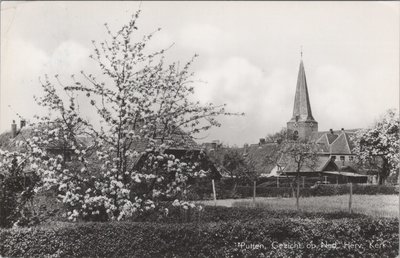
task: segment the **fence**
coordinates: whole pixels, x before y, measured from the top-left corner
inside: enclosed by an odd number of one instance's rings
[[[295,196],[296,185],[291,179],[284,179],[278,184],[274,184],[270,181],[261,182],[256,184],[255,195],[254,194],[254,186],[250,184],[244,185],[236,185],[233,180],[226,180],[214,181],[216,199],[247,198],[256,196],[257,197],[291,197]],[[391,185],[376,185],[354,184],[316,184],[316,178],[312,178],[304,180],[300,180],[300,197],[322,196],[343,195],[349,194],[351,185],[353,194],[369,195],[382,194],[399,194],[399,187]],[[191,190],[189,195],[189,199],[194,200],[209,200],[214,199],[212,180],[208,180],[191,186]]]

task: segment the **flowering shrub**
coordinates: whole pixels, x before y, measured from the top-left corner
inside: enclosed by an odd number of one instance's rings
[[[398,113],[396,110],[388,110],[382,118],[378,121],[377,121],[373,127],[357,131],[353,137],[354,145],[353,151],[357,156],[358,164],[367,169],[368,170],[377,170],[377,174],[379,175],[379,183],[382,184],[389,175],[397,174],[398,176],[400,165],[400,144],[399,131],[400,121]]]
[[[69,82],[64,82],[63,76],[55,75],[53,79],[46,75],[41,80],[43,96],[35,98],[38,104],[49,111],[49,115],[35,118],[35,122],[31,124],[32,134],[26,139],[18,143],[28,169],[35,170],[42,180],[36,191],[56,187],[61,201],[66,205],[68,211],[65,215],[70,221],[85,220],[121,220],[156,208],[160,201],[168,201],[179,200],[174,204],[186,207],[194,206],[184,201],[187,194],[187,183],[190,179],[204,177],[208,171],[202,170],[201,161],[204,157],[203,153],[187,153],[183,159],[167,153],[168,149],[181,146],[185,149],[191,149],[186,144],[192,140],[194,134],[220,125],[215,118],[220,115],[231,115],[224,110],[224,106],[204,105],[191,100],[194,92],[192,74],[189,69],[193,59],[179,69],[176,62],[166,66],[164,58],[165,49],[152,53],[147,53],[145,48],[154,33],[143,37],[142,41],[133,42],[132,38],[137,26],[138,11],[128,23],[115,33],[105,24],[109,39],[99,43],[93,41],[94,53],[90,57],[99,66],[102,76],[98,78],[81,70],[79,76],[71,75]],[[92,113],[82,113],[79,108],[82,101],[89,104],[93,109]]]

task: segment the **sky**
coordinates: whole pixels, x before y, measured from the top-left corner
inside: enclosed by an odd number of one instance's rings
[[[197,80],[195,97],[203,103],[227,104],[227,111],[244,112],[246,116],[220,117],[221,127],[197,135],[199,143],[217,140],[229,145],[241,145],[245,143],[257,143],[259,139],[282,129],[291,118],[300,59],[300,50],[303,49],[303,57],[313,115],[319,125],[319,130],[364,128],[372,125],[374,121],[388,109],[399,107],[399,46],[400,2],[242,2],[238,1],[202,2],[141,2],[91,1],[52,2],[48,1],[21,2],[1,1],[0,133],[10,129],[12,120],[19,120],[17,113],[28,119],[41,112],[32,97],[41,93],[39,77],[57,74],[66,79],[82,70],[94,72],[99,71],[95,64],[88,57],[93,51],[91,41],[105,39],[106,33],[103,23],[107,22],[112,30],[117,30],[128,21],[130,16],[140,8],[142,12],[138,23],[139,35],[150,33],[159,28],[163,29],[155,35],[148,49],[155,50],[175,44],[167,53],[167,60],[185,63],[195,54],[199,55],[192,68]]]

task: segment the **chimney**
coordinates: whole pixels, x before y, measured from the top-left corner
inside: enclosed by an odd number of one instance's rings
[[[26,120],[22,119],[21,121],[20,119],[20,130],[24,127],[26,126]]]
[[[15,120],[13,120],[13,122],[11,126],[12,138],[15,138],[17,135],[17,126],[15,122]]]
[[[248,150],[249,146],[246,142],[244,145],[243,157],[244,155],[245,157],[248,153]]]
[[[266,139],[264,138],[260,138],[259,143],[259,145],[262,145],[266,143]]]
[[[333,136],[334,132],[333,129],[330,129],[330,132]]]

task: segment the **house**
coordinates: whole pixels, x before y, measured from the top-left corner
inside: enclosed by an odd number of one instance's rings
[[[220,179],[221,177],[220,171],[217,168],[208,155],[204,155],[200,159],[203,148],[198,144],[194,141],[192,137],[181,129],[177,128],[172,132],[165,136],[160,137],[156,136],[151,141],[143,138],[134,142],[133,146],[135,151],[139,153],[134,162],[136,167],[140,167],[142,163],[145,159],[149,152],[157,152],[157,149],[161,147],[165,143],[167,143],[168,148],[164,150],[164,153],[174,155],[177,159],[188,158],[193,162],[199,162],[202,169],[210,172],[209,177],[215,179]],[[155,150],[149,151],[149,150],[150,145]]]

